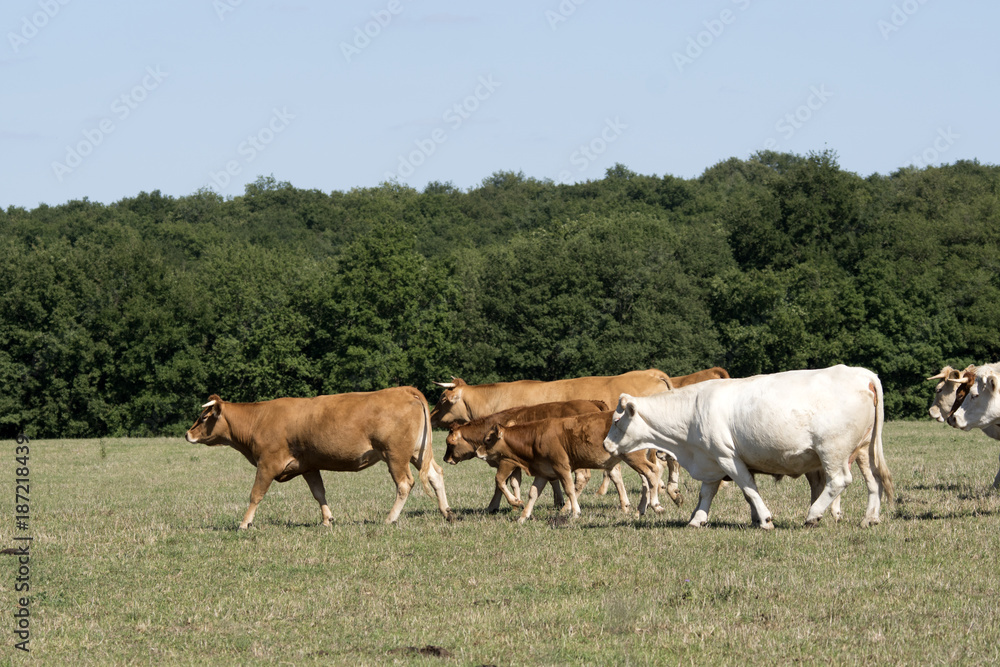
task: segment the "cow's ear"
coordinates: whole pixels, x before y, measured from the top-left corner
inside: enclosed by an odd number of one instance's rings
[[[997,384],[998,380],[996,374],[991,374],[987,376],[986,382],[988,390],[992,393],[996,393],[997,389]]]
[[[216,394],[214,394],[209,397],[208,403],[207,401],[201,408],[211,408],[212,415],[217,417],[221,412],[221,407],[222,399]]]
[[[628,401],[625,406],[628,413],[630,417],[634,417],[636,413],[636,407],[633,401]]]
[[[454,386],[458,387],[459,386],[466,386],[466,382],[462,379],[457,377],[452,376],[452,380],[454,384]]]

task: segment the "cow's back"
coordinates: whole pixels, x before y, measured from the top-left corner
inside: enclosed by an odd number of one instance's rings
[[[330,470],[353,470],[357,459],[372,449],[382,451],[400,440],[412,441],[416,447],[425,427],[426,400],[420,391],[412,387],[395,387],[371,392],[356,392],[307,398],[283,398],[268,402],[270,410],[264,417],[280,430],[293,455],[305,465]]]

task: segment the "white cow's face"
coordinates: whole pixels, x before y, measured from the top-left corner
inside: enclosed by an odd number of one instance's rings
[[[984,428],[1000,421],[1000,377],[995,372],[989,371],[977,376],[965,399],[948,420],[951,425],[964,430],[969,430],[973,428]]]
[[[608,453],[618,456],[623,456],[641,447],[645,434],[644,429],[648,430],[645,421],[638,415],[636,405],[632,397],[622,393],[612,419],[612,424],[604,442],[605,449]]]

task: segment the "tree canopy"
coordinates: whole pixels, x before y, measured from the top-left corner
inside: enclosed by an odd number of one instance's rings
[[[718,163],[695,179],[637,174],[619,163],[600,180],[566,185],[499,171],[465,192],[447,183],[431,183],[421,192],[395,183],[326,194],[263,176],[227,200],[206,189],[178,199],[153,191],[107,205],[86,201],[0,211],[0,281],[0,437],[23,431],[39,437],[180,434],[211,392],[236,401],[369,390],[409,383],[436,399],[434,381],[459,375],[471,383],[613,374],[654,366],[674,376],[721,364],[735,377],[842,363],[869,367],[882,377],[889,418],[922,418],[931,394],[925,378],[943,366],[993,362],[1000,358],[1000,259],[1000,168],[971,161],[865,177],[841,169],[832,151],[803,156],[768,152]]]

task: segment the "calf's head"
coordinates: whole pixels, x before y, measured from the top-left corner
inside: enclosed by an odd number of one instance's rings
[[[211,446],[228,444],[229,431],[228,424],[222,414],[222,399],[217,395],[212,395],[207,403],[202,406],[202,411],[199,417],[192,427],[186,432],[185,439],[191,443],[199,443]]]
[[[444,457],[444,461],[453,465],[476,456],[476,450],[475,445],[467,440],[464,436],[462,426],[457,426],[453,425],[446,439],[446,451]]]

